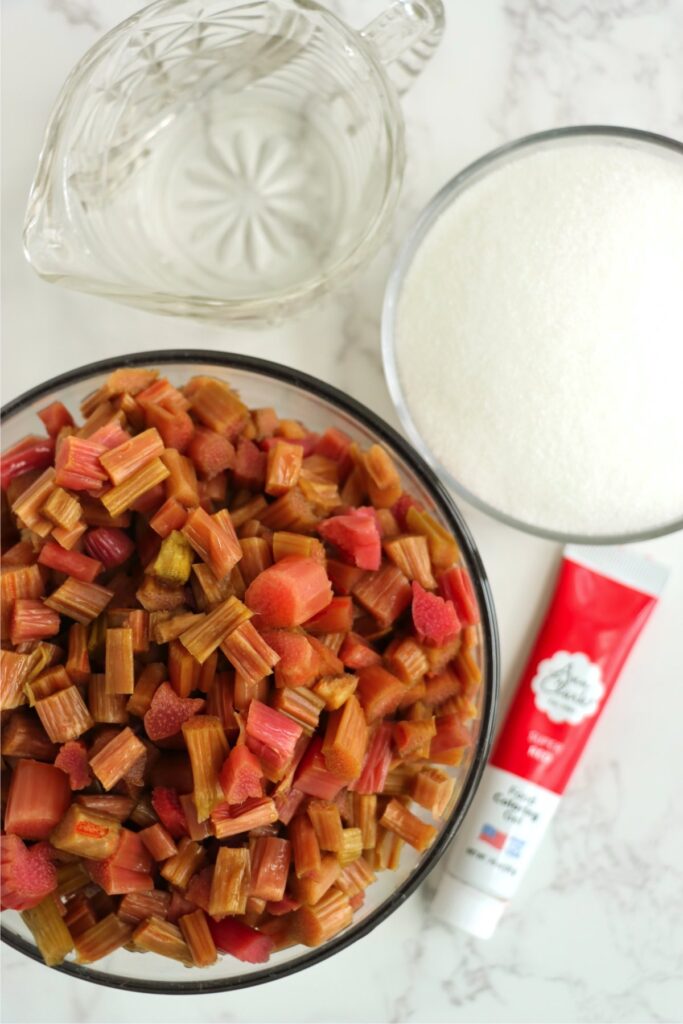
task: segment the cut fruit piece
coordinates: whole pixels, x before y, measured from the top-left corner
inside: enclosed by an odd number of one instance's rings
[[[58,883],[57,872],[51,860],[51,850],[47,843],[38,843],[29,849],[17,835],[1,835],[0,840],[0,908],[22,911],[35,907],[48,895],[56,889]]]
[[[318,531],[325,540],[337,546],[343,553],[349,557],[358,568],[374,571],[379,569],[381,561],[381,540],[374,509],[367,507],[351,508],[349,514],[333,516],[319,524]]]
[[[275,683],[277,688],[308,686],[313,682],[319,673],[320,659],[307,637],[301,632],[290,632],[286,630],[265,629],[260,633],[268,646],[279,655],[279,660],[275,667]]]
[[[73,740],[65,743],[61,748],[55,760],[55,767],[66,773],[69,780],[70,790],[75,791],[88,787],[92,781],[92,777],[89,767],[87,749],[84,742],[79,740]]]
[[[329,717],[322,748],[323,755],[327,769],[337,775],[350,781],[356,779],[360,776],[367,744],[367,724],[360,703],[352,693],[340,709],[331,713]]]
[[[24,839],[39,840],[48,838],[52,830],[61,820],[71,801],[71,789],[67,775],[59,767],[23,758],[17,764],[11,776],[4,822],[4,832],[17,835]]]
[[[301,726],[282,713],[257,700],[252,700],[249,709],[246,728],[247,744],[267,765],[275,770],[285,767],[293,757],[296,745],[303,731]]]
[[[435,647],[442,647],[455,638],[460,630],[461,625],[452,602],[447,601],[435,594],[427,592],[415,579],[412,584],[412,618],[420,642],[426,643]]]
[[[322,751],[323,741],[322,737],[316,736],[312,740],[302,758],[294,778],[294,784],[297,789],[310,796],[332,801],[347,784],[348,780],[331,772],[327,769]]]
[[[175,839],[188,836],[188,829],[186,817],[181,804],[176,790],[169,787],[157,786],[153,789],[151,799],[152,805],[158,817],[171,836]]]
[[[0,484],[3,490],[6,490],[10,482],[23,474],[44,469],[52,464],[54,453],[54,440],[51,438],[28,436],[9,449],[2,453],[0,460]]]
[[[263,772],[258,758],[243,744],[232,749],[226,759],[220,772],[220,781],[228,804],[233,805],[241,804],[250,798],[261,798],[263,794]]]
[[[440,593],[444,599],[452,601],[459,619],[467,626],[473,626],[479,624],[480,618],[476,597],[469,573],[464,567],[454,566],[439,576],[438,581]]]
[[[288,556],[262,572],[250,585],[245,596],[245,602],[254,613],[259,614],[266,625],[274,627],[291,627],[300,625],[329,605],[332,598],[332,589],[324,568],[318,560],[306,557]]]
[[[267,962],[276,945],[270,937],[255,930],[239,921],[229,918],[218,921],[209,918],[208,923],[210,932],[216,947],[220,952],[229,954],[239,960],[250,963],[263,963]]]
[[[150,707],[144,715],[145,730],[149,738],[155,742],[172,736],[179,732],[183,724],[203,709],[205,702],[202,698],[179,698],[169,683],[165,682],[154,691]]]

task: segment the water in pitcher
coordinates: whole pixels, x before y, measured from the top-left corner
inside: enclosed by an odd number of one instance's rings
[[[80,197],[90,230],[107,239],[107,258],[112,274],[158,292],[191,295],[208,291],[248,299],[266,291],[274,294],[325,272],[356,227],[366,203],[377,202],[373,193],[385,186],[381,176],[366,173],[376,126],[359,101],[357,92],[347,87],[314,33],[287,39],[250,34],[230,47],[230,62],[200,55],[142,76],[127,96],[126,117],[119,119],[110,140],[103,187],[101,171],[94,182],[77,166],[70,182],[74,194]],[[98,195],[89,202],[90,184]]]

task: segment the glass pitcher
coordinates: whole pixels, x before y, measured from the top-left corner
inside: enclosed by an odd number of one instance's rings
[[[157,0],[112,30],[85,54],[66,82],[50,120],[29,201],[24,230],[25,254],[35,270],[48,280],[158,312],[229,322],[274,320],[305,305],[367,259],[379,245],[399,194],[404,165],[403,124],[398,97],[426,62],[442,36],[444,16],[442,0],[398,0],[359,33],[312,0]]]

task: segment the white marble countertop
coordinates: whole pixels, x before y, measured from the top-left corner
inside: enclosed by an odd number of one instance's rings
[[[101,989],[47,971],[11,950],[3,950],[3,1019],[7,1022],[364,1021],[674,1021],[683,1019],[683,814],[680,791],[683,655],[679,637],[683,610],[683,533],[642,546],[674,568],[667,593],[629,663],[530,873],[493,940],[479,942],[432,922],[425,891],[419,891],[380,928],[332,960],[284,981],[237,993],[190,998],[143,996]],[[132,0],[5,0],[3,7],[3,158],[4,162],[3,397],[8,399],[53,374],[96,358],[144,349],[186,346],[250,352],[298,366],[334,383],[396,423],[381,372],[378,325],[382,292],[391,255],[414,214],[446,179],[489,148],[529,132],[575,123],[623,124],[683,137],[683,2],[671,0],[447,0],[449,28],[433,63],[405,100],[409,161],[401,207],[391,239],[369,270],[301,321],[259,334],[159,318],[46,285],[37,279],[22,258],[20,232],[26,197],[46,118],[58,88],[75,59],[107,28],[140,6]],[[464,507],[490,575],[498,608],[503,652],[503,702],[508,697],[547,596],[559,547],[514,531]],[[382,8],[381,0],[338,0],[332,5],[358,26]]]

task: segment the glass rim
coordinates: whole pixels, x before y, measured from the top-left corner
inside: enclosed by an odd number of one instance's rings
[[[527,148],[566,139],[599,137],[640,143],[668,150],[683,158],[683,142],[663,135],[643,130],[610,125],[590,124],[551,129],[523,136],[489,151],[469,164],[444,184],[422,209],[406,236],[396,256],[386,285],[382,309],[381,342],[385,379],[402,426],[411,442],[422,457],[450,488],[475,508],[506,525],[546,540],[587,545],[615,545],[653,539],[683,529],[683,514],[672,521],[654,527],[622,533],[589,534],[558,530],[533,524],[502,511],[470,490],[437,459],[416,425],[404,396],[397,365],[395,323],[397,307],[405,277],[419,248],[439,215],[468,187],[477,176]]]
[[[318,12],[348,41],[352,39],[357,49],[376,76],[375,83],[364,83],[364,88],[374,88],[377,93],[387,148],[383,193],[369,221],[343,254],[339,256],[322,272],[269,294],[222,298],[217,296],[141,289],[133,286],[94,284],[89,277],[79,274],[43,272],[35,263],[30,239],[48,198],[50,169],[59,130],[58,119],[75,89],[98,61],[109,43],[124,28],[132,29],[153,7],[162,7],[178,0],[148,0],[140,9],[118,22],[98,38],[75,63],[62,83],[43,133],[39,158],[33,174],[22,225],[22,247],[27,262],[42,279],[68,288],[165,315],[179,315],[230,323],[257,323],[279,318],[288,310],[297,310],[317,300],[331,288],[344,283],[365,263],[372,259],[386,237],[402,188],[406,160],[404,120],[399,96],[377,53],[357,29],[315,0],[295,1],[301,15]],[[264,5],[278,0],[258,0]]]
[[[86,381],[94,375],[123,367],[193,363],[254,372],[323,398],[352,417],[394,448],[427,489],[460,543],[471,572],[472,582],[482,616],[481,645],[486,668],[486,682],[478,742],[456,806],[435,841],[406,880],[361,922],[336,936],[320,947],[311,949],[288,963],[223,980],[210,981],[158,982],[120,976],[66,961],[52,969],[67,975],[107,987],[150,994],[179,995],[208,994],[241,989],[280,979],[317,964],[366,936],[403,904],[424,880],[443,856],[463,821],[477,789],[491,748],[500,680],[500,657],[498,627],[490,584],[473,536],[454,500],[422,456],[397,431],[364,405],[335,387],[305,372],[268,360],[246,355],[187,349],[150,351],[113,357],[89,363],[54,377],[26,391],[6,404],[0,412],[0,422],[4,422],[33,402],[62,387]],[[0,940],[42,965],[43,960],[36,947],[0,923]]]

